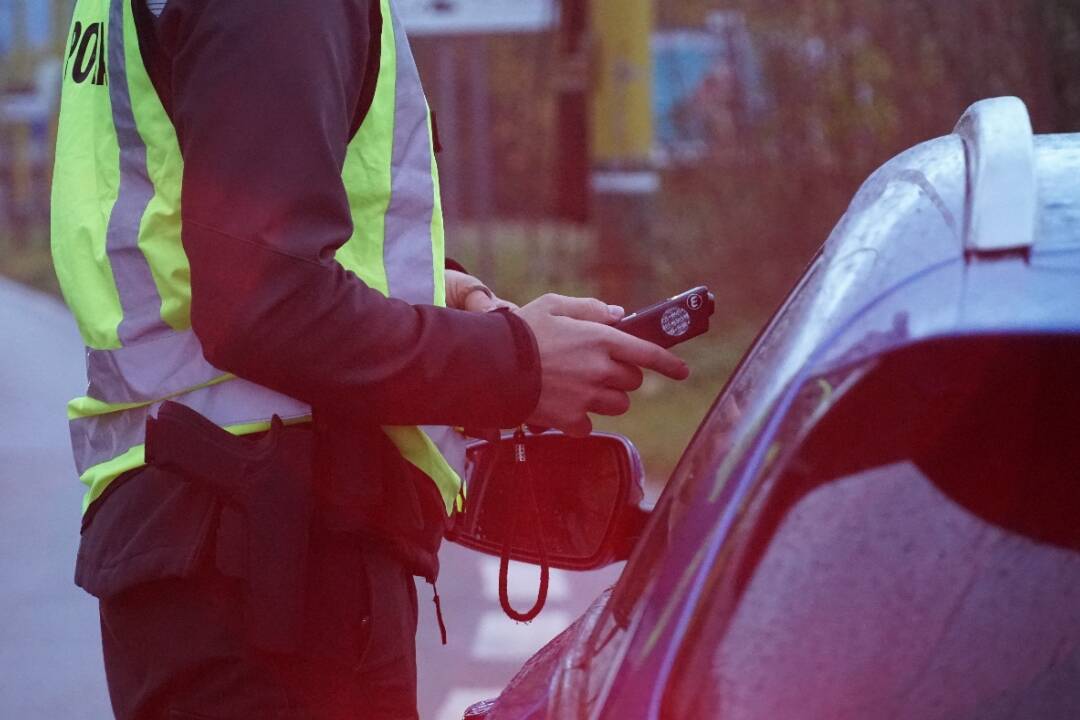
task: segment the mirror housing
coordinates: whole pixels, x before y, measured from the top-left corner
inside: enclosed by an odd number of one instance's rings
[[[516,461],[520,454],[513,433],[505,433],[498,442],[474,441],[466,449],[465,501],[463,509],[456,513],[446,538],[456,543],[497,557],[502,554],[507,537],[511,536],[510,559],[541,565],[537,541],[539,521],[549,566],[569,570],[589,570],[627,559],[643,529],[649,513],[640,508],[644,472],[639,453],[630,440],[614,434],[594,433],[585,438],[573,438],[553,430],[523,437],[524,465]]]

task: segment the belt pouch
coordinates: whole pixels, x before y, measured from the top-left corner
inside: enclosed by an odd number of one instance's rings
[[[146,463],[168,469],[213,491],[227,507],[233,507],[243,518],[245,559],[243,563],[246,594],[246,620],[252,643],[261,649],[281,653],[293,652],[298,642],[302,623],[308,547],[313,503],[312,480],[312,443],[310,431],[288,431],[276,415],[268,432],[256,439],[237,437],[180,403],[164,402],[156,415],[147,420]]]

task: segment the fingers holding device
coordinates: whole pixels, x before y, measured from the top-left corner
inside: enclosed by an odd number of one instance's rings
[[[572,436],[585,436],[593,429],[588,412],[619,416],[630,408],[629,392],[638,388],[642,381],[642,369],[650,369],[677,381],[687,378],[690,370],[682,360],[654,341],[648,331],[656,321],[663,327],[663,308],[657,321],[655,305],[629,317],[634,323],[623,326],[624,310],[594,299],[576,298],[548,294],[516,311],[532,330],[538,343],[542,373],[540,398],[534,413],[527,421],[531,425],[556,428]],[[698,313],[681,333],[686,339],[701,334],[708,326],[708,314]],[[711,314],[712,296],[702,288],[693,304],[708,305]],[[664,302],[671,303],[681,298],[684,303],[690,292]]]

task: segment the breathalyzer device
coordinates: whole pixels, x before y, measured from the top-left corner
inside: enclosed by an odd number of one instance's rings
[[[668,348],[698,336],[709,330],[709,318],[715,310],[715,298],[706,286],[699,286],[628,315],[614,325],[615,328],[663,347]]]

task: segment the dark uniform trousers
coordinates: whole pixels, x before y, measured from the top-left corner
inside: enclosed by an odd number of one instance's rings
[[[333,532],[314,522],[310,534],[302,620],[295,650],[269,653],[252,642],[244,580],[228,570],[232,530],[227,508],[211,493],[159,468],[147,467],[120,481],[85,525],[75,580],[99,599],[106,674],[114,712],[119,720],[341,720],[417,718],[415,642],[417,603],[414,579],[401,562],[375,542],[352,533]]]

